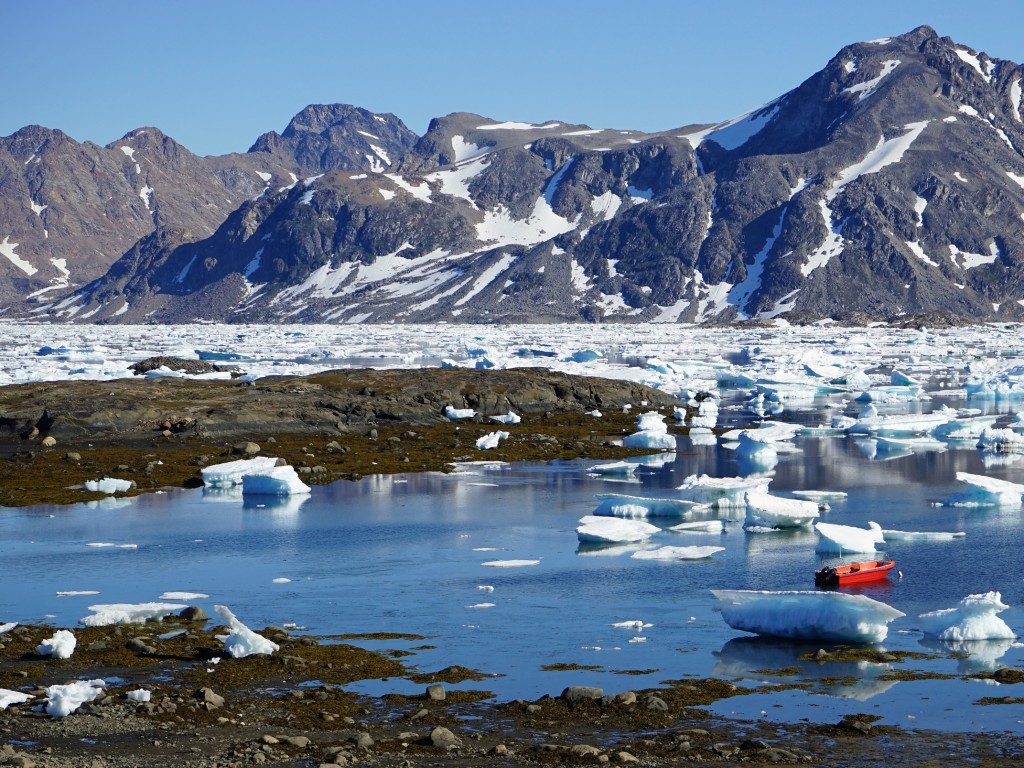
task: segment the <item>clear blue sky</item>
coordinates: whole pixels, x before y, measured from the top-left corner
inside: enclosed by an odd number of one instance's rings
[[[722,0],[696,3],[689,0],[512,0],[505,2],[450,0],[141,0],[52,0],[44,4],[7,0],[1,3],[0,137],[31,123],[61,129],[77,140],[108,144],[138,126],[155,125],[198,155],[243,151],[265,130],[282,130],[294,114],[310,103],[349,103],[378,112],[392,112],[420,135],[433,117],[464,110],[499,119],[539,122],[551,119],[600,127],[654,131],[729,118],[780,95],[816,72],[845,44],[903,33],[921,24],[994,57],[1024,63],[1024,1],[994,0],[978,4],[957,0]]]

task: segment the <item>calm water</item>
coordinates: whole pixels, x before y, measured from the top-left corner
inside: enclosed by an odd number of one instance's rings
[[[732,476],[741,471],[733,451],[680,439],[676,460],[630,484],[589,476],[588,463],[463,466],[457,473],[379,477],[315,488],[311,496],[275,506],[184,491],[94,505],[0,510],[0,549],[4,565],[0,620],[74,626],[93,603],[152,602],[167,590],[209,593],[195,605],[227,604],[250,627],[294,623],[314,634],[392,632],[425,634],[429,640],[366,642],[366,648],[418,649],[408,662],[427,672],[458,663],[497,676],[465,687],[492,689],[501,699],[556,694],[567,684],[598,684],[610,692],[658,685],[663,680],[714,674],[751,685],[779,679],[764,671],[797,665],[808,680],[849,675],[856,683],[770,697],[755,695],[722,701],[716,710],[744,716],[831,721],[848,712],[876,712],[892,723],[931,728],[1024,731],[1024,705],[975,706],[981,696],[1020,695],[1012,689],[970,681],[886,682],[884,665],[824,665],[798,661],[799,655],[820,648],[757,638],[730,629],[715,611],[710,588],[812,589],[815,533],[743,533],[739,512],[724,535],[661,533],[652,544],[717,544],[726,549],[709,560],[671,563],[631,560],[632,548],[581,551],[575,533],[578,518],[594,509],[598,492],[667,497],[691,473]],[[896,668],[962,674],[1024,664],[1022,648],[1001,642],[960,649],[926,643],[915,627],[916,614],[954,605],[967,594],[998,589],[1011,608],[1000,615],[1018,631],[1024,630],[1021,510],[936,508],[933,502],[963,489],[954,476],[961,470],[1024,483],[1024,462],[986,466],[973,446],[877,461],[859,440],[842,437],[797,438],[798,453],[780,455],[770,490],[780,496],[797,489],[845,490],[850,496],[822,516],[826,521],[907,530],[965,530],[968,537],[959,541],[890,544],[888,550],[906,577],[863,590],[908,614],[892,624],[884,648],[936,652],[940,658],[899,664]],[[356,689],[371,693],[420,691],[406,680],[368,681]],[[548,662],[599,665],[598,671],[550,672],[539,669]],[[485,560],[536,559],[540,564],[514,568],[485,567]],[[609,626],[629,619],[652,624],[641,632]],[[100,595],[57,597],[56,591],[97,590]],[[137,544],[137,549],[86,547],[86,543]],[[797,414],[807,423],[818,424],[820,413]],[[967,650],[966,658],[951,658],[950,650]],[[678,521],[653,519],[666,527]]]

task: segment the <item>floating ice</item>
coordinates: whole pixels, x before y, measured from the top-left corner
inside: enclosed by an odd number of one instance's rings
[[[1024,434],[1012,429],[1000,429],[989,427],[982,431],[977,443],[977,448],[986,451],[1002,453],[1024,453]]]
[[[151,699],[151,691],[144,689],[135,689],[137,690],[130,691],[126,693],[126,698],[132,701],[143,703],[149,702]]]
[[[846,491],[810,490],[793,490],[792,495],[798,498],[814,501],[820,504],[824,502],[833,501],[842,501],[846,499],[848,495]]]
[[[758,477],[750,478],[716,478],[706,475],[691,475],[685,479],[683,484],[676,489],[680,492],[680,497],[720,508],[734,507],[739,508],[746,506],[746,495],[748,491],[766,492],[771,479]]]
[[[204,467],[200,472],[205,486],[209,488],[225,488],[241,484],[243,476],[247,474],[260,473],[273,469],[277,463],[277,459],[273,457],[255,457],[257,458],[238,460]]]
[[[713,546],[664,546],[657,549],[649,550],[641,550],[633,553],[631,558],[642,560],[661,560],[665,561],[678,560],[694,560],[707,558],[720,551],[724,551],[725,547]]]
[[[500,423],[510,425],[521,423],[521,417],[517,414],[511,411],[510,410],[507,414],[490,416],[490,420]]]
[[[457,409],[450,405],[445,406],[444,415],[451,420],[457,420],[473,418],[477,413],[471,408],[463,409]]]
[[[509,559],[507,560],[500,560],[486,561],[480,564],[483,566],[490,567],[500,567],[505,568],[524,567],[536,565],[540,563],[540,560],[520,559]]]
[[[876,643],[884,640],[888,632],[888,623],[905,614],[885,604],[862,595],[854,595],[837,592],[796,591],[710,590],[720,602],[720,609],[724,620],[732,628],[759,634],[798,639],[815,639],[857,643]]]
[[[967,532],[915,531],[905,531],[885,529],[881,531],[886,542],[901,541],[905,542],[924,541],[946,541],[964,538]]]
[[[820,535],[816,548],[817,553],[834,554],[875,553],[877,543],[882,541],[881,528],[874,523],[868,523],[872,527],[868,529],[862,529],[851,526],[820,522],[815,524],[815,528]]]
[[[759,491],[748,491],[746,495],[747,510],[744,527],[783,528],[794,528],[808,526],[820,516],[818,504],[811,501],[778,497]]]
[[[635,631],[641,631],[644,629],[652,627],[653,623],[646,623],[641,620],[629,620],[625,621],[613,623],[609,626],[616,628],[629,629]]]
[[[885,415],[871,414],[858,418],[856,422],[847,429],[852,434],[866,434],[892,436],[925,434],[948,422],[951,418],[941,411],[927,414],[895,414]]]
[[[43,641],[35,650],[39,655],[47,655],[59,659],[67,659],[71,657],[76,647],[77,641],[73,633],[68,630],[61,629],[55,632],[53,636]]]
[[[986,429],[990,428],[997,419],[998,415],[987,415],[983,416],[955,416],[947,422],[936,427],[932,433],[936,438],[947,440],[979,440]]]
[[[972,594],[961,600],[957,607],[939,610],[920,615],[921,629],[925,634],[941,640],[958,641],[1013,639],[1017,636],[1009,626],[996,614],[1008,608],[1001,600],[1001,595],[997,590],[982,594]]]
[[[668,433],[668,428],[662,415],[656,412],[646,412],[637,417],[637,432],[623,438],[623,445],[627,447],[675,450],[676,446],[676,440],[674,435]]]
[[[12,630],[17,626],[18,626],[17,622],[8,622],[0,625],[0,636]]]
[[[63,685],[54,685],[46,688],[45,712],[53,717],[64,717],[77,711],[82,704],[93,701],[103,694],[105,682],[102,678],[85,681],[79,681]]]
[[[968,486],[967,490],[952,497],[942,500],[941,504],[948,506],[979,507],[985,506],[1020,507],[1024,493],[1024,485],[1018,484],[995,478],[963,472],[956,472],[956,479]]]
[[[66,591],[56,591],[55,595],[59,597],[78,596],[93,596],[101,593],[96,590],[70,590]]]
[[[20,704],[32,699],[33,695],[7,689],[0,688],[0,710],[4,710],[9,706],[13,704]]]
[[[229,624],[230,634],[217,637],[224,642],[224,651],[233,658],[241,658],[253,655],[269,655],[278,650],[279,646],[275,643],[254,632],[238,620],[232,612],[225,605],[215,605],[214,610]]]
[[[720,533],[724,532],[724,521],[716,519],[703,521],[686,522],[670,527],[669,530],[677,532],[688,533]]]
[[[702,505],[689,500],[677,499],[651,498],[613,494],[597,494],[600,504],[593,510],[592,515],[628,518],[666,517],[683,517]]]
[[[718,405],[713,398],[707,397],[699,402],[696,413],[692,418],[690,422],[691,428],[697,428],[712,429],[716,426],[719,414],[719,409]],[[677,410],[677,419],[679,415]]]
[[[509,437],[509,433],[504,431],[496,431],[487,434],[479,438],[476,442],[476,447],[481,450],[493,449],[499,445],[500,441]]]
[[[193,600],[207,598],[210,596],[204,593],[190,592],[182,592],[165,592],[159,596],[159,599],[164,600]]]
[[[281,466],[255,473],[245,474],[242,478],[242,489],[244,495],[266,495],[283,496],[307,494],[311,492],[311,488],[300,480],[296,471],[292,466]]]
[[[588,472],[598,475],[621,476],[629,476],[634,474],[638,466],[636,463],[625,461],[617,461],[603,464],[595,465],[589,468]]]
[[[642,521],[592,515],[588,515],[580,518],[580,525],[576,528],[578,539],[582,542],[611,543],[621,543],[641,541],[659,532],[661,528]]]
[[[131,489],[134,484],[133,481],[115,478],[105,477],[100,480],[89,480],[84,483],[85,490],[95,492],[110,494],[125,492]]]
[[[151,602],[134,604],[98,604],[87,607],[94,614],[80,619],[79,624],[92,627],[119,624],[142,624],[151,620],[160,620],[169,615],[189,607],[184,604]]]

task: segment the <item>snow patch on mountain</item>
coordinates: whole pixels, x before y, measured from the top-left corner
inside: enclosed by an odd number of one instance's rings
[[[2,242],[0,242],[0,254],[7,258],[11,263],[27,275],[32,276],[38,271],[37,268],[17,254],[15,251],[19,244],[9,242],[9,236],[5,236]]]
[[[991,83],[992,76],[991,74],[992,62],[987,60],[983,64],[977,55],[966,49],[962,48],[956,48],[955,52],[958,57],[977,71],[980,76],[988,83]]]
[[[873,95],[880,83],[901,64],[901,60],[887,60],[883,62],[881,73],[876,77],[858,84],[846,88],[841,92],[859,96],[857,101],[862,101]]]

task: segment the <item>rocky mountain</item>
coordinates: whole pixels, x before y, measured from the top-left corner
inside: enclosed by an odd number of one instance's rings
[[[194,195],[153,215],[129,164],[122,163],[118,187],[135,207],[134,238],[102,276],[74,289],[80,270],[51,292],[34,297],[36,314],[59,319],[168,323],[198,319],[276,322],[443,321],[637,321],[719,323],[748,320],[945,321],[1019,320],[1024,313],[1024,141],[1021,105],[1023,66],[992,58],[921,27],[902,36],[848,46],[800,86],[743,116],[715,125],[685,127],[654,134],[565,124],[501,122],[463,112],[436,119],[418,139],[395,118],[341,105],[307,107],[282,134],[264,134],[245,155],[195,159],[239,204],[200,205]],[[14,270],[9,291],[24,296],[36,285],[17,272],[19,258],[34,265],[58,258],[16,229],[0,248]],[[0,186],[4,214],[21,204],[21,219],[38,228],[47,224],[41,188],[17,181],[18,198]],[[24,179],[39,142],[19,134],[0,141],[4,179]],[[136,147],[121,142],[104,149],[83,144],[75,151],[106,163]],[[243,186],[260,161],[266,173],[295,175],[287,182]],[[188,206],[207,215],[190,220]],[[87,209],[75,208],[85,228]]]

